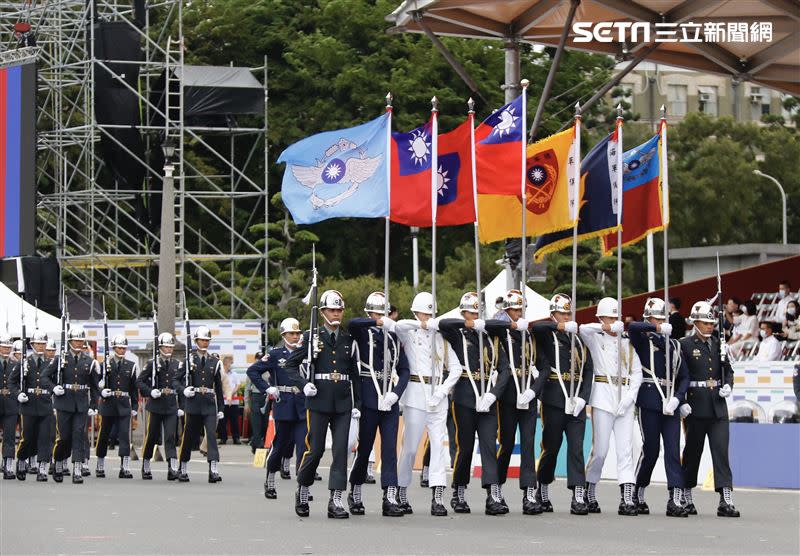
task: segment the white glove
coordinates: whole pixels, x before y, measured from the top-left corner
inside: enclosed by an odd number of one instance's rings
[[[659,329],[660,327],[660,334],[667,336],[670,336],[672,331],[672,326],[668,323],[664,323],[660,324]]]
[[[217,414],[217,418],[218,420],[222,420],[224,417],[224,413],[222,412],[218,412]]]
[[[268,362],[269,358],[269,354],[265,354],[261,359],[262,362]]]
[[[620,402],[617,409],[617,416],[624,416],[633,405],[635,400],[627,396],[625,396]]]
[[[101,395],[104,399],[105,398],[111,397],[112,393],[111,389],[105,388],[103,390],[102,388]]]
[[[490,392],[487,392],[478,402],[476,406],[476,411],[482,413],[489,412],[492,405],[496,400],[496,396]]]
[[[718,393],[720,397],[725,398],[729,397],[731,395],[732,389],[730,385],[729,384],[725,384],[722,388],[720,388]]]
[[[180,409],[177,410],[177,415],[179,418],[184,416],[185,414],[184,410]]]
[[[448,393],[447,388],[443,385],[438,385],[434,391],[427,404],[432,407],[436,407],[446,398]]]
[[[664,408],[666,413],[673,414],[680,404],[679,400],[675,397],[671,397],[666,403]]]
[[[139,414],[138,413],[136,410],[131,410],[131,417],[135,417]]]
[[[277,387],[273,386],[271,386],[267,389],[266,393],[269,398],[275,400],[279,400],[280,396],[280,393]]]
[[[353,408],[351,411],[351,417],[354,419],[360,419],[361,413],[357,408]]]
[[[578,417],[581,412],[585,408],[586,404],[585,400],[579,397],[574,397],[574,405],[573,416]]]
[[[28,397],[26,393],[22,392],[17,396],[18,403],[24,403],[28,402]]]
[[[472,321],[473,327],[473,329],[478,332],[483,332],[485,329],[485,320],[481,319],[475,319]]]
[[[522,318],[519,318],[516,322],[515,320],[517,330],[525,330],[529,327],[529,323],[526,319]]]
[[[578,332],[578,325],[576,322],[572,321],[568,321],[564,323],[564,331],[571,334],[577,334]]]
[[[104,389],[105,387],[105,382],[102,378],[98,383],[98,387],[101,389]]]
[[[426,329],[434,331],[438,331],[439,327],[439,323],[440,319],[438,318],[430,318],[432,319],[428,319],[425,323]]]
[[[531,368],[530,366],[530,372],[534,380],[537,380],[540,374],[539,370],[536,366],[532,366]]]
[[[60,385],[56,385],[53,389],[53,393],[57,396],[61,396],[65,394],[65,389]]]
[[[150,394],[150,397],[153,399],[157,399],[161,397],[161,391],[158,389],[153,389]]]
[[[196,395],[195,390],[193,386],[189,386],[185,388],[184,387],[183,393],[186,398],[191,398],[195,396]]]
[[[93,409],[90,408],[87,412],[87,414],[89,417],[93,417],[97,415],[97,410]]]
[[[303,392],[305,396],[309,397],[313,397],[317,395],[317,389],[315,385],[311,383],[307,383],[303,388]]]
[[[680,406],[680,413],[681,417],[685,418],[689,416],[692,412],[692,410],[691,406],[687,403],[686,403]]]
[[[529,388],[520,394],[518,399],[519,403],[524,404],[530,403],[535,397],[535,392]]]
[[[386,411],[390,411],[393,405],[397,402],[399,398],[396,393],[391,391],[386,393],[383,399],[384,406]]]
[[[617,320],[610,325],[610,331],[615,334],[620,334],[625,331],[624,330],[624,323],[621,321]]]
[[[381,317],[382,325],[385,330],[389,332],[393,332],[395,330],[396,326],[396,322],[392,319],[387,316],[383,316],[385,317]]]

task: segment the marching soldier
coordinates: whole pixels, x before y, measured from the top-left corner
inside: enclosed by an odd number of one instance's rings
[[[82,326],[71,326],[68,332],[69,353],[64,357],[59,355],[49,363],[45,371],[48,382],[53,383],[54,404],[56,411],[56,427],[57,431],[53,457],[56,463],[56,472],[59,471],[59,462],[64,462],[71,453],[73,468],[72,483],[77,484],[83,483],[81,463],[88,459],[86,436],[87,417],[94,417],[97,412],[97,400],[99,396],[99,374],[94,360],[84,352],[86,333]],[[40,474],[45,468],[40,465]]]
[[[10,388],[12,395],[20,403],[21,436],[17,451],[17,480],[25,480],[27,459],[37,455],[37,481],[44,482],[48,480],[45,465],[49,461],[51,444],[50,429],[53,413],[52,397],[53,383],[46,373],[48,366],[44,359],[43,349],[47,339],[43,332],[35,331],[31,338],[32,354],[23,359],[21,353],[24,348],[20,347],[20,358],[14,366],[11,376]],[[56,481],[61,483],[62,477],[60,472]]]
[[[428,328],[438,329],[446,341],[452,345],[463,369],[461,377],[454,387],[451,410],[456,427],[456,454],[453,479],[454,489],[451,505],[456,513],[471,513],[465,497],[466,489],[470,481],[472,456],[476,431],[478,435],[482,466],[481,484],[487,492],[485,507],[486,515],[502,515],[509,512],[500,490],[496,449],[497,423],[497,397],[501,395],[506,387],[509,377],[507,356],[485,332],[485,322],[478,317],[479,302],[477,293],[469,292],[462,296],[459,307],[463,319],[431,319],[426,324]],[[484,350],[483,360],[479,348],[482,341]]]
[[[447,437],[448,394],[461,376],[462,368],[452,347],[444,342],[441,336],[426,328],[424,324],[432,318],[434,305],[432,295],[427,292],[419,292],[413,300],[410,308],[417,319],[406,319],[398,321],[395,327],[409,361],[410,373],[408,385],[402,397],[404,425],[403,443],[398,465],[398,488],[401,505],[408,514],[413,511],[407,500],[407,488],[411,483],[413,466],[421,438],[426,428],[428,432],[428,449],[430,453],[425,479],[432,490],[431,515],[440,516],[449,515],[443,501],[446,486],[447,454],[444,442]]]
[[[305,445],[305,437],[307,433],[305,417],[305,397],[296,386],[291,385],[284,368],[287,361],[293,352],[299,348],[302,335],[299,320],[292,318],[286,318],[280,324],[279,329],[285,345],[271,350],[267,356],[251,365],[247,372],[252,384],[262,393],[272,400],[272,412],[275,423],[275,435],[267,462],[267,474],[265,486],[265,497],[269,499],[277,499],[275,480],[276,473],[281,471],[283,457],[287,450],[295,449],[297,453],[297,464],[299,465]],[[269,377],[269,382],[262,377],[266,373]]]
[[[554,481],[557,456],[565,433],[567,438],[567,460],[568,486],[573,492],[570,512],[574,515],[588,515],[588,510],[585,499],[585,474],[583,448],[586,420],[585,406],[592,389],[593,366],[591,357],[578,337],[578,325],[571,319],[571,299],[563,294],[555,294],[551,299],[550,305],[551,321],[535,322],[532,328],[538,350],[543,351],[546,359],[552,365],[548,372],[543,368],[539,378],[543,383],[541,388],[542,446],[537,477],[539,485],[537,498],[544,512],[553,512],[553,507],[549,497],[549,485]]]
[[[55,358],[57,348],[56,347],[55,339],[49,338],[46,343],[44,351],[44,355],[45,359],[48,363]]]
[[[99,410],[101,421],[95,450],[97,458],[96,477],[105,477],[104,461],[108,449],[109,437],[112,427],[116,423],[118,432],[119,444],[118,452],[121,462],[119,478],[129,479],[133,476],[129,469],[130,455],[130,420],[137,414],[138,402],[138,393],[136,383],[138,368],[137,364],[125,358],[129,340],[123,335],[117,335],[112,340],[111,345],[113,353],[107,354],[105,382],[102,386]]]
[[[354,515],[364,515],[365,510],[362,498],[362,487],[367,477],[369,459],[372,452],[377,430],[381,432],[381,486],[384,492],[382,506],[382,516],[397,517],[403,516],[411,508],[406,499],[398,502],[397,481],[397,436],[399,425],[399,399],[403,394],[408,383],[410,373],[407,358],[395,334],[391,333],[394,323],[386,314],[386,298],[384,292],[373,292],[367,297],[364,310],[368,318],[354,318],[349,321],[348,329],[354,340],[360,380],[354,383],[354,389],[360,391],[361,407],[357,455],[350,475],[351,491],[348,497],[349,512]],[[384,366],[384,342],[387,342],[388,365]]]
[[[697,475],[706,437],[708,437],[713,462],[715,490],[721,494],[717,514],[721,517],[740,517],[740,512],[733,506],[732,493],[732,476],[728,456],[729,434],[729,422],[726,398],[731,395],[733,382],[733,370],[727,358],[722,359],[719,339],[712,335],[716,321],[713,307],[707,302],[701,301],[694,304],[689,317],[694,327],[693,334],[680,340],[682,355],[688,366],[690,382],[686,402],[679,407],[684,418],[685,432],[685,445],[683,453],[683,468],[685,487],[683,492],[688,513],[692,515],[696,514],[691,491],[697,484]]]
[[[11,355],[11,359],[14,363],[18,362],[22,360],[23,344],[22,340],[14,340]]]
[[[330,468],[328,487],[331,493],[328,505],[328,517],[338,519],[348,518],[349,514],[344,506],[343,495],[347,482],[348,439],[351,418],[360,419],[360,389],[352,387],[359,376],[356,361],[351,352],[352,337],[340,326],[345,305],[341,294],[335,290],[325,290],[320,297],[318,306],[325,323],[315,330],[304,333],[302,345],[311,347],[295,350],[287,360],[284,368],[291,384],[302,390],[306,398],[306,415],[308,430],[305,443],[306,448],[297,472],[298,489],[295,496],[295,511],[301,518],[309,515],[309,487],[314,483],[316,471],[325,448],[327,429],[331,429],[333,457]],[[314,372],[313,383],[301,374],[301,363],[307,371],[311,365]],[[309,348],[314,360],[308,362]]]
[[[636,350],[642,364],[644,378],[638,394],[639,422],[643,440],[643,447],[637,470],[635,503],[640,514],[649,514],[649,508],[645,500],[645,489],[650,483],[652,472],[658,460],[662,440],[664,448],[664,463],[670,495],[667,504],[666,515],[672,517],[688,517],[687,513],[681,505],[681,494],[684,483],[680,460],[680,417],[676,412],[688,389],[688,369],[681,355],[681,348],[677,340],[669,340],[669,374],[667,368],[666,339],[670,338],[672,327],[668,324],[664,301],[656,298],[650,298],[645,303],[642,322],[634,322],[629,325],[630,342]]]
[[[618,338],[624,332],[624,325],[619,319],[618,300],[605,296],[597,305],[596,316],[600,322],[580,325],[579,333],[592,357],[594,372],[592,389],[589,404],[592,408],[592,421],[593,437],[592,450],[586,470],[587,490],[586,495],[588,513],[600,513],[601,509],[596,498],[596,486],[601,477],[603,465],[608,452],[612,432],[614,436],[617,461],[617,479],[621,492],[621,500],[618,510],[618,515],[633,516],[639,515],[634,499],[635,477],[632,450],[634,419],[634,408],[642,378],[641,363],[628,338]]]
[[[191,356],[189,370],[181,369],[187,379],[183,391],[185,399],[185,415],[184,428],[179,452],[180,464],[179,482],[189,482],[188,463],[191,457],[191,445],[199,439],[201,428],[205,430],[207,449],[206,455],[209,466],[208,483],[222,482],[218,470],[219,452],[216,439],[217,421],[224,418],[224,401],[222,387],[222,363],[216,355],[208,354],[211,337],[210,330],[205,326],[199,326],[194,335],[196,350]]]
[[[172,357],[175,343],[174,337],[171,333],[165,332],[158,335],[157,339],[159,352],[156,360],[150,360],[138,377],[137,384],[140,394],[148,399],[145,409],[149,414],[142,458],[142,480],[152,480],[150,461],[162,430],[166,457],[168,461],[168,472],[167,477],[170,481],[178,479],[178,469],[175,437],[178,417],[183,416],[183,410],[178,407],[178,392],[183,388],[179,370],[180,364]]]
[[[505,294],[502,305],[505,316],[500,319],[491,320],[486,323],[487,332],[494,338],[498,339],[509,360],[510,379],[498,402],[499,439],[498,460],[499,479],[501,485],[505,484],[518,426],[520,434],[520,488],[523,492],[522,502],[523,514],[532,515],[542,514],[541,505],[535,500],[536,478],[534,450],[537,413],[536,393],[533,386],[541,387],[541,381],[537,384],[538,368],[549,369],[550,365],[537,350],[534,342],[528,331],[528,322],[522,317],[525,310],[522,292],[513,288]]]
[[[13,342],[11,336],[6,332],[1,332],[0,337],[0,429],[3,439],[2,455],[3,459],[3,479],[12,481],[15,477],[13,466],[16,430],[19,411],[19,404],[12,387],[12,377],[14,364],[10,358]]]

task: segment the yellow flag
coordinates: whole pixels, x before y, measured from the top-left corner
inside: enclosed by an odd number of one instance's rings
[[[573,227],[574,222],[570,217],[569,205],[571,180],[577,173],[575,167],[573,154],[575,134],[575,127],[564,131],[527,146],[526,179],[526,222],[527,236],[537,236]],[[478,199],[479,227],[479,238],[482,243],[488,243],[512,237],[520,237],[522,229],[521,196],[479,194]]]

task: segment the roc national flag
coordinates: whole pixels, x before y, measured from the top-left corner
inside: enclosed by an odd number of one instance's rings
[[[389,202],[387,169],[390,155],[389,142],[390,114],[386,113],[372,121],[352,128],[320,133],[304,139],[288,147],[278,158],[278,163],[286,163],[282,186],[282,199],[297,224],[310,224],[335,217],[362,217],[369,218],[386,217],[389,212]]]
[[[638,242],[649,233],[663,230],[662,213],[661,168],[661,137],[659,133],[643,144],[623,153],[623,182],[622,245],[626,246]],[[610,255],[617,245],[617,233],[603,236],[603,254]]]
[[[496,110],[475,129],[475,148],[477,181],[479,194],[490,194],[519,196],[521,189],[522,142],[527,140],[523,110],[523,96],[521,95],[511,102]]]

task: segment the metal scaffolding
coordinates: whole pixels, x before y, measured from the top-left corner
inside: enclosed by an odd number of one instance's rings
[[[159,230],[141,219],[141,200],[160,199],[164,168],[154,167],[152,158],[137,156],[132,149],[114,136],[114,129],[138,129],[147,155],[167,139],[174,147],[176,289],[186,293],[187,304],[208,319],[266,318],[267,309],[267,231],[257,237],[247,231],[253,225],[267,222],[269,200],[267,186],[267,64],[250,70],[264,86],[264,114],[244,119],[251,127],[240,126],[229,119],[224,127],[191,125],[185,116],[183,104],[184,49],[182,0],[158,0],[144,4],[144,11],[136,14],[132,2],[119,0],[29,0],[25,2],[0,2],[0,28],[9,29],[20,20],[30,22],[38,48],[37,177],[37,253],[42,256],[55,255],[60,263],[62,281],[74,312],[80,307],[91,319],[99,315],[100,297],[106,296],[113,318],[143,318],[150,314],[158,270]],[[100,124],[96,115],[95,83],[101,70],[136,96],[141,117],[139,126]],[[138,35],[142,56],[136,61],[105,59],[95,52],[96,26],[91,22],[115,22]],[[140,165],[145,178],[140,187],[125,187],[113,178],[101,149],[101,141],[110,141]],[[138,83],[130,84],[121,68],[133,65],[138,68]],[[152,100],[157,87],[166,93],[166,109]]]

